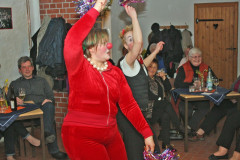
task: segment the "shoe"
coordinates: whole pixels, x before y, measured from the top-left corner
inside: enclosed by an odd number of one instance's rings
[[[200,141],[204,141],[205,140],[204,135],[199,135],[195,132],[196,133],[191,133],[189,136],[188,140],[193,142]]]
[[[174,129],[170,129],[169,133],[172,134],[177,134],[178,132],[178,130]]]
[[[170,140],[182,140],[184,136],[183,135],[182,133],[176,133],[174,134],[170,134]]]
[[[220,156],[216,156],[213,154],[208,157],[209,160],[215,160],[224,159],[228,159],[228,153],[224,154],[226,155]]]
[[[46,144],[53,143],[55,141],[56,137],[56,136],[52,134],[53,135],[50,135],[45,137],[45,142]]]
[[[53,158],[57,159],[58,160],[64,160],[68,158],[68,155],[66,153],[59,151],[57,153],[51,154]]]

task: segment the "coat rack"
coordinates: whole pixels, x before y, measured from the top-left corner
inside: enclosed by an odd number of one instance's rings
[[[177,29],[188,29],[190,27],[187,25],[172,25]],[[160,29],[170,29],[170,27],[171,25],[167,26],[160,26]]]

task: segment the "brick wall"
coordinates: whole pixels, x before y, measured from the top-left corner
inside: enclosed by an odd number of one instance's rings
[[[68,93],[66,92],[58,92],[54,91],[55,103],[55,118],[57,127],[61,127],[63,122],[64,117],[65,117],[67,112],[68,98]]]
[[[74,0],[39,0],[40,8],[40,17],[42,21],[44,19],[42,18],[46,15],[50,16],[52,18],[59,17],[63,17],[66,21],[66,23],[69,23],[73,25],[79,18],[79,17],[78,13],[77,15],[75,9],[75,5],[72,1]]]
[[[46,14],[47,15],[51,17],[51,18],[62,17],[65,19],[66,23],[69,23],[73,25],[79,18],[79,17],[78,13],[77,15],[75,9],[75,5],[72,1],[74,0],[39,0],[40,10],[40,14],[41,22]],[[61,127],[63,122],[64,117],[65,117],[67,112],[68,98],[68,93],[66,92],[58,92],[54,91],[55,103],[55,118],[57,127]]]

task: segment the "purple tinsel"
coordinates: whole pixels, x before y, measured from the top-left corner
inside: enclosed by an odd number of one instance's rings
[[[143,0],[119,0],[119,5],[122,6],[123,6],[130,3],[142,3],[145,1]]]
[[[150,150],[149,152],[145,150],[143,153],[144,157],[144,160],[178,160],[180,156],[175,154],[174,151],[175,153],[175,151],[168,148],[165,150],[160,154],[152,153]]]
[[[95,0],[77,0],[79,1],[74,1],[72,2],[76,4],[76,8],[75,11],[77,11],[77,14],[80,14],[80,18],[88,12],[88,10],[89,10],[94,7],[94,6],[96,2]]]
[[[78,1],[74,1],[72,2],[76,4],[76,8],[75,11],[77,11],[77,14],[80,14],[80,18],[88,12],[88,10],[89,10],[94,7],[94,6],[96,2],[96,0],[76,0]],[[122,6],[123,6],[130,3],[142,3],[145,1],[143,0],[119,0],[119,5]]]

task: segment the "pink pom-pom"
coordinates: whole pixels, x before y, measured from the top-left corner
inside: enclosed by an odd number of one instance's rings
[[[153,153],[150,151],[146,151],[146,149],[143,153],[144,157],[144,160],[178,160],[180,156],[175,154],[174,151],[175,153],[175,151],[168,148],[169,149],[164,150],[161,154]]]

